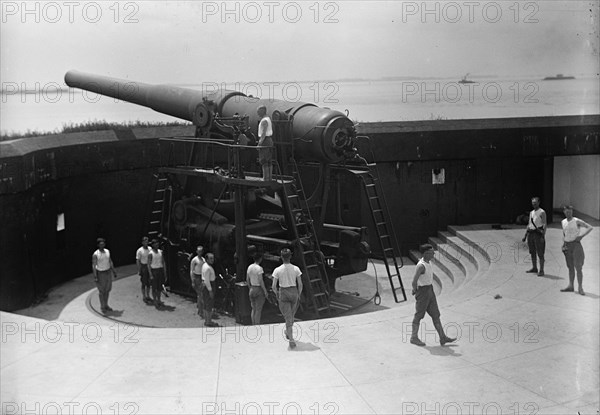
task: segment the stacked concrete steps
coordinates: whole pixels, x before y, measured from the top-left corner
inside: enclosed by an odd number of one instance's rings
[[[485,248],[479,246],[461,232],[460,228],[450,226],[447,231],[439,232],[437,237],[432,237],[427,241],[436,248],[436,253],[432,261],[434,276],[434,289],[437,294],[448,295],[462,288],[470,282],[482,276],[489,270],[490,260]],[[421,254],[413,249],[408,255],[416,262],[421,258]],[[413,281],[411,275],[408,285]]]
[[[486,250],[487,246],[482,246],[476,243],[462,232],[461,231],[460,227],[449,226],[448,229],[449,233],[459,239],[455,239],[456,246],[462,246],[468,260],[472,260],[477,268],[477,272],[474,276],[480,277],[487,272],[491,264],[490,258]]]
[[[454,289],[463,284],[467,277],[465,267],[461,262],[459,255],[453,255],[456,253],[450,244],[446,243],[443,239],[435,237],[429,238],[429,243],[435,247],[436,253],[434,257],[434,261],[438,262],[440,268],[444,269],[452,281]]]
[[[437,295],[450,292],[453,288],[453,283],[452,278],[444,267],[439,265],[441,264],[434,259],[432,262],[433,269],[434,291]],[[414,261],[415,263],[419,261],[421,257],[421,253],[416,250],[410,250],[409,255],[410,259]],[[406,283],[408,291],[412,290],[412,281],[414,275],[410,275]]]

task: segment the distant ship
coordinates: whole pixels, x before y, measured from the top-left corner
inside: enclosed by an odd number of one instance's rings
[[[565,76],[562,74],[557,74],[556,76],[552,76],[546,77],[542,80],[564,80],[575,79],[575,77],[573,76]]]
[[[467,78],[469,74],[468,72],[458,83],[465,84],[475,83],[475,81],[469,80]]]

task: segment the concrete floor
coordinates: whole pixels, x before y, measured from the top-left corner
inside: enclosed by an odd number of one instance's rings
[[[599,315],[599,227],[583,240],[586,257],[584,285],[587,296],[560,292],[568,280],[561,249],[561,231],[554,225],[547,232],[546,277],[526,273],[529,258],[521,243],[522,228],[495,230],[483,225],[454,229],[464,250],[455,249],[464,275],[442,276],[443,268],[435,268],[443,285],[438,298],[447,334],[459,337],[456,343],[440,347],[429,316],[422,321],[420,338],[428,344],[421,348],[408,343],[414,306],[412,296],[407,303],[395,304],[380,263],[361,275],[361,285],[374,287],[374,270],[378,271],[382,305],[370,304],[343,317],[296,323],[298,347],[290,351],[282,333],[282,325],[232,326],[216,329],[197,327],[151,328],[129,325],[99,316],[90,305],[96,293],[89,278],[75,282],[76,288],[57,288],[44,304],[16,313],[0,313],[2,329],[0,365],[2,413],[87,413],[134,414],[178,413],[193,414],[258,413],[361,414],[365,413],[444,414],[506,413],[515,414],[599,414]],[[408,265],[402,269],[403,282],[409,287],[415,267]],[[122,311],[121,318],[132,312],[131,300],[112,306]],[[129,276],[134,269],[123,267],[118,273]],[[347,290],[351,290],[354,282],[341,280]],[[185,312],[185,302],[171,304]],[[130,279],[116,282],[115,291]],[[140,312],[160,312],[142,307]]]

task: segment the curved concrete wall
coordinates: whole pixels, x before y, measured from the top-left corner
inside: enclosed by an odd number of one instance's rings
[[[67,134],[29,138],[0,142],[0,220],[2,224],[0,235],[0,309],[9,311],[25,307],[39,299],[54,285],[91,272],[91,255],[95,249],[95,241],[98,236],[105,237],[116,266],[134,262],[135,251],[145,224],[146,207],[152,184],[152,174],[160,164],[162,152],[157,137],[193,134],[193,127],[170,127],[127,130],[117,132],[107,131]],[[64,230],[57,231],[57,219],[60,214],[64,215]]]
[[[158,143],[158,137],[193,135],[194,127],[162,127],[54,135],[0,142],[0,309],[10,311],[29,306],[52,286],[90,272],[92,254],[97,236],[104,236],[117,266],[132,263],[145,225],[146,207],[151,196],[152,173],[160,166],[168,163],[169,145]],[[553,203],[553,156],[596,154],[600,152],[600,116],[578,117],[560,117],[361,124],[361,133],[371,137],[374,160],[378,163],[394,226],[403,250],[423,241],[447,225],[488,222],[509,222],[519,213],[530,208],[529,199],[533,193],[540,195],[547,207]],[[360,208],[356,202],[356,183],[342,183],[342,198],[339,202],[352,223],[370,223],[370,218],[364,202]],[[444,168],[444,185],[432,185],[432,170]],[[57,217],[64,213],[65,230],[57,231]],[[363,155],[372,154],[363,141],[358,148]],[[176,153],[175,157],[183,161],[184,153]]]

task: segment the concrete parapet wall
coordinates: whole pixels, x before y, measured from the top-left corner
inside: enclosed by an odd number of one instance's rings
[[[193,135],[194,127],[159,127],[53,135],[0,142],[0,298],[0,309],[10,311],[28,306],[54,285],[89,273],[96,237],[104,236],[117,266],[132,263],[145,223],[146,210],[151,196],[152,175],[165,160],[165,148],[158,144],[158,137]],[[505,120],[472,120],[361,124],[359,133],[371,136],[372,149],[392,216],[392,222],[404,251],[452,224],[512,221],[516,215],[529,208],[529,198],[535,193],[541,196],[544,204],[551,206],[553,199],[553,156],[599,154],[600,116],[509,119]],[[367,223],[371,220],[364,203],[357,204],[355,186],[343,192],[342,209],[346,204],[354,222]],[[432,184],[432,170],[445,169],[444,184]],[[369,158],[371,153],[362,139],[358,149]],[[64,214],[64,230],[57,230],[57,218]]]

